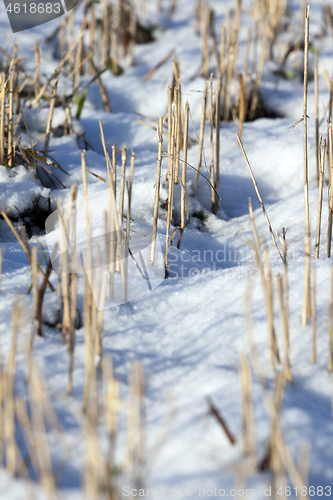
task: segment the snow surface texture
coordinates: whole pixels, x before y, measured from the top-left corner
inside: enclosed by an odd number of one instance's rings
[[[282,264],[270,239],[266,223],[243,157],[236,141],[237,123],[221,124],[221,157],[220,209],[216,216],[210,213],[210,191],[204,180],[200,179],[197,197],[189,199],[191,213],[203,212],[207,216],[204,222],[192,216],[185,230],[180,251],[171,247],[169,278],[150,294],[104,312],[104,355],[111,355],[116,375],[126,388],[129,364],[135,359],[142,360],[147,384],[148,448],[154,447],[168,415],[168,396],[171,392],[176,411],[166,437],[148,466],[144,482],[145,487],[224,489],[227,493],[235,486],[236,464],[241,454],[241,398],[239,372],[239,353],[248,349],[244,316],[246,291],[250,283],[255,342],[267,377],[270,390],[274,388],[274,373],[270,372],[266,313],[260,280],[248,242],[253,239],[251,226],[247,225],[237,237],[232,238],[248,219],[248,198],[251,197],[259,236],[269,247],[273,276],[282,271]],[[327,193],[324,189],[322,237],[317,272],[317,365],[311,365],[311,326],[301,327],[304,262],[303,130],[302,123],[288,133],[288,128],[302,116],[303,97],[302,80],[278,80],[272,73],[274,63],[266,64],[261,88],[264,98],[285,117],[244,123],[243,142],[274,230],[286,227],[289,258],[291,363],[295,383],[286,387],[281,419],[284,436],[296,462],[307,442],[311,449],[309,486],[333,486],[332,445],[332,378],[327,369],[327,338],[330,261],[324,257],[326,248]],[[172,81],[172,63],[170,59],[146,84],[141,79],[172,48],[180,62],[183,100],[188,99],[194,124],[199,131],[204,80],[194,75],[200,64],[200,36],[193,31],[193,2],[179,0],[172,21],[152,13],[150,18],[164,26],[153,44],[136,47],[135,64],[118,77],[105,73],[102,78],[111,102],[112,113],[105,113],[96,83],[90,87],[78,128],[94,148],[86,153],[87,166],[97,174],[107,177],[98,121],[102,121],[109,154],[113,143],[133,148],[136,158],[132,203],[132,219],[152,226],[154,206],[157,146],[157,133],[135,122],[133,112],[137,111],[156,119],[166,111],[168,86]],[[2,220],[0,234],[4,257],[1,287],[1,350],[8,351],[11,306],[19,291],[31,305],[31,296],[25,296],[32,280],[26,256]],[[52,399],[65,394],[68,365],[67,347],[61,344],[61,332],[44,325],[44,338],[35,338],[35,352]],[[48,198],[49,191],[34,180],[33,174],[18,166],[10,172],[0,166],[0,202],[10,214],[30,206],[38,195]],[[10,51],[15,39],[27,70],[34,71],[33,45],[38,40],[43,48],[42,74],[52,74],[57,63],[44,39],[57,25],[58,21],[12,36],[1,5],[1,44]],[[84,451],[76,434],[77,429],[65,412],[66,399],[54,403],[75,449],[65,470],[62,485],[63,498],[81,498],[79,472]],[[82,196],[81,151],[75,136],[51,137],[52,155],[71,176],[58,174],[67,187],[77,182]],[[330,76],[332,72],[332,39],[316,39],[322,20],[322,1],[311,3],[310,37],[321,52],[319,70],[320,102],[328,103],[328,94],[324,76],[324,63]],[[309,188],[313,255],[317,208],[313,80],[309,84]],[[263,405],[260,386],[255,382],[254,395],[258,456],[263,457],[271,422]],[[84,379],[84,328],[79,328],[76,333],[73,398],[80,402]],[[26,485],[3,474],[0,483],[1,493],[9,500],[28,498]],[[32,139],[36,140],[45,129],[47,113],[42,110],[27,110],[25,115]],[[209,415],[205,397],[210,395],[237,440],[236,446],[231,446],[217,421]],[[44,318],[47,323],[56,323],[59,303],[48,290],[45,300]],[[257,490],[250,498],[262,498],[261,487],[269,487],[269,475],[253,476],[247,485]],[[88,176],[89,196],[97,198],[106,185],[93,176]],[[214,3],[217,27],[233,1]],[[161,244],[165,247],[166,216],[161,209],[158,228]],[[55,209],[58,196],[69,202],[69,189],[51,191],[51,202]],[[243,13],[239,50],[244,53],[248,19]],[[282,353],[282,336],[276,297],[275,325],[279,346]],[[188,162],[196,166],[198,149],[197,145],[188,151]],[[188,168],[187,190],[191,193],[195,172]],[[64,113],[56,109],[53,127],[63,123]],[[209,131],[207,126],[205,137],[207,166],[209,162]],[[167,191],[161,188],[161,199],[167,199]],[[192,489],[192,497],[199,497],[199,491]],[[299,7],[293,2],[292,8],[296,13]],[[161,173],[166,174],[166,160]],[[191,125],[190,136],[196,137]],[[180,199],[178,186],[175,198]],[[46,245],[45,236],[39,240]]]

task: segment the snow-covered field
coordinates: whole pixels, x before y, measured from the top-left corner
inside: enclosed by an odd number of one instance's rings
[[[248,169],[236,139],[238,120],[220,124],[220,208],[215,216],[211,211],[211,193],[207,182],[200,177],[196,198],[189,196],[189,217],[179,249],[172,245],[169,260],[169,277],[150,293],[123,304],[103,310],[103,359],[112,358],[115,377],[120,380],[123,397],[128,393],[128,371],[136,359],[142,363],[146,384],[146,440],[145,464],[140,471],[140,481],[121,469],[126,448],[126,420],[120,421],[117,465],[121,471],[117,479],[120,497],[131,496],[129,485],[147,496],[147,489],[161,487],[148,494],[154,497],[181,496],[245,496],[246,487],[256,489],[246,496],[260,499],[271,485],[271,497],[282,498],[269,470],[252,470],[242,450],[242,389],[240,373],[240,353],[246,353],[252,368],[256,450],[258,464],[263,460],[272,431],[272,417],[264,403],[274,396],[277,373],[283,371],[283,363],[271,371],[267,316],[261,281],[251,246],[253,236],[247,201],[251,197],[263,256],[265,243],[269,250],[274,287],[274,325],[281,358],[285,358],[275,275],[283,272],[283,263],[274,247]],[[333,431],[332,406],[332,374],[328,371],[329,341],[330,259],[325,258],[329,192],[325,181],[324,189],[320,259],[314,259],[318,196],[316,157],[314,80],[309,78],[308,117],[309,189],[311,234],[311,269],[316,269],[316,290],[317,364],[312,364],[312,325],[301,326],[304,272],[304,228],[303,123],[289,130],[303,115],[303,51],[291,53],[285,68],[293,69],[292,58],[299,60],[300,75],[289,80],[275,75],[289,33],[281,32],[274,47],[274,60],[267,60],[260,87],[263,98],[283,118],[263,118],[244,124],[242,140],[274,231],[285,228],[288,251],[290,358],[293,383],[286,383],[279,420],[284,443],[281,454],[291,451],[281,468],[287,473],[284,486],[291,485],[291,498],[308,495],[331,497],[333,485],[332,445]],[[151,228],[153,224],[158,137],[156,131],[135,121],[135,111],[156,120],[167,112],[167,87],[172,84],[173,70],[171,57],[147,82],[142,79],[172,49],[180,64],[183,102],[189,100],[191,115],[189,134],[194,140],[200,128],[202,93],[206,81],[200,75],[201,39],[194,27],[194,1],[178,0],[174,16],[168,20],[165,7],[157,14],[155,2],[148,2],[145,23],[158,24],[153,43],[135,46],[135,64],[131,66],[128,58],[120,60],[125,72],[118,77],[107,71],[101,76],[113,111],[106,113],[96,81],[90,87],[79,122],[75,119],[77,104],[70,105],[74,127],[93,146],[86,151],[87,168],[105,179],[107,174],[98,121],[102,122],[109,155],[113,144],[136,152],[131,216],[134,222]],[[55,465],[63,460],[58,498],[85,498],[81,485],[83,466],[88,452],[79,421],[85,374],[84,325],[76,330],[72,396],[66,396],[69,356],[59,329],[44,325],[42,337],[34,337],[34,355],[66,438],[66,456],[59,456],[57,435],[50,431],[50,447]],[[10,170],[0,165],[0,202],[9,216],[25,210],[40,195],[51,200],[52,209],[56,210],[58,197],[69,203],[71,185],[78,183],[78,197],[83,196],[80,141],[75,134],[50,139],[51,154],[68,174],[56,173],[67,188],[44,187],[21,165]],[[3,258],[0,305],[1,311],[0,339],[2,356],[7,356],[11,340],[11,309],[18,293],[22,299],[22,324],[18,335],[17,392],[25,394],[25,340],[31,333],[32,294],[27,294],[32,280],[28,258],[5,221],[0,220],[0,235]],[[44,41],[62,19],[13,35],[1,4],[1,47],[12,55],[15,40],[25,70],[35,73],[34,46],[38,41],[42,48],[41,78],[53,73],[58,63],[53,45]],[[330,79],[333,73],[332,40],[329,29],[322,35],[324,2],[317,0],[310,4],[310,44],[319,53],[319,109],[321,118],[329,101],[325,71]],[[30,480],[11,477],[3,468],[0,485],[2,497],[12,500],[43,495],[34,476]],[[24,114],[33,143],[46,131],[49,102],[37,109],[26,106]],[[253,25],[251,0],[243,4],[238,48],[240,73],[244,61],[248,28]],[[98,211],[106,184],[88,173],[89,203]],[[300,25],[299,41],[304,38],[303,8],[294,0],[287,7],[295,34]],[[237,1],[213,2],[218,40],[222,21]],[[52,323],[60,300],[47,289],[43,309],[45,322]],[[258,367],[250,351],[251,330],[267,383],[266,390],[254,374]],[[209,411],[208,396],[237,442],[232,446],[216,417]],[[166,242],[166,211],[161,208],[157,234],[164,253]],[[208,121],[205,130],[205,161],[202,172],[209,178],[210,158],[210,134]],[[161,203],[168,198],[167,185],[163,187],[168,159],[162,159]],[[64,124],[65,110],[56,107],[51,128]],[[188,163],[197,167],[198,144],[188,149]],[[187,191],[190,196],[196,171],[187,168]],[[180,185],[175,187],[175,211],[180,212]],[[314,51],[309,52],[309,74],[314,75]],[[75,13],[75,28],[79,30],[83,6]],[[60,77],[58,95],[65,93],[65,84]],[[325,118],[319,129],[326,138],[327,126]],[[46,247],[46,235],[40,235],[37,240]],[[215,71],[214,55],[210,57],[210,71]],[[22,141],[30,144],[22,125]],[[57,275],[53,273],[50,280],[57,288]],[[84,211],[78,213],[79,223],[85,219]],[[82,76],[81,87],[92,78]],[[77,307],[82,310],[81,287]],[[248,311],[250,302],[252,313],[252,331]],[[35,235],[30,240],[32,247],[38,243]]]

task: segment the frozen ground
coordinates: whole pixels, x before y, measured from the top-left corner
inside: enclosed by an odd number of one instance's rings
[[[147,386],[148,450],[153,447],[168,417],[170,397],[175,411],[165,439],[154,456],[149,459],[144,479],[145,487],[192,488],[192,496],[197,497],[200,489],[223,489],[228,493],[235,486],[236,464],[241,454],[241,400],[239,374],[239,353],[248,350],[244,314],[246,289],[251,286],[254,335],[270,388],[274,386],[274,375],[269,368],[268,331],[261,285],[247,241],[253,238],[250,224],[233,239],[248,218],[248,197],[252,198],[259,235],[269,246],[273,276],[282,271],[282,264],[273,245],[243,157],[236,141],[237,123],[221,123],[221,157],[220,211],[215,215],[210,214],[210,192],[205,182],[200,180],[197,198],[190,198],[190,212],[208,212],[204,224],[192,216],[184,233],[181,250],[172,248],[170,258],[170,277],[150,294],[104,312],[104,354],[112,356],[116,375],[126,387],[129,364],[136,358],[143,362]],[[301,327],[304,262],[303,130],[302,123],[288,133],[288,128],[302,116],[303,91],[301,81],[276,80],[269,62],[264,73],[262,92],[268,102],[285,117],[280,119],[262,119],[244,125],[243,141],[274,230],[286,227],[289,257],[291,363],[295,383],[286,386],[281,419],[285,439],[296,462],[308,445],[312,448],[308,485],[333,486],[332,443],[332,378],[327,369],[328,352],[327,341],[330,262],[324,257],[326,248],[327,192],[324,188],[321,258],[317,262],[317,365],[311,365],[311,326]],[[132,212],[133,220],[152,225],[157,148],[157,133],[133,121],[135,110],[156,119],[166,111],[168,86],[172,79],[172,61],[167,62],[146,84],[141,79],[172,48],[180,62],[183,100],[189,99],[194,125],[199,129],[202,95],[204,79],[193,76],[200,65],[200,39],[193,29],[193,2],[179,0],[173,21],[155,14],[150,17],[163,25],[155,43],[136,47],[135,66],[127,68],[120,78],[106,72],[102,77],[110,99],[112,114],[104,112],[97,86],[91,85],[79,125],[95,151],[87,150],[87,167],[99,175],[107,176],[98,122],[102,120],[108,150],[114,142],[134,149],[136,157]],[[60,418],[72,441],[73,449],[63,480],[64,498],[80,498],[80,459],[83,451],[77,436],[77,428],[67,414],[65,397],[68,356],[59,330],[44,327],[44,337],[35,339],[35,352]],[[18,292],[29,305],[32,297],[26,295],[31,281],[30,269],[25,254],[2,219],[0,226],[1,245],[5,252],[1,288],[1,349],[7,352],[11,306]],[[43,43],[43,73],[51,73],[57,65],[50,47],[43,42],[59,21],[13,36],[1,6],[1,45],[11,51],[15,39],[26,67],[33,72],[34,65],[32,47],[37,40]],[[35,183],[33,176],[18,166],[10,176],[4,167],[0,167],[0,202],[10,211],[28,206],[39,193],[47,198],[49,190]],[[81,151],[74,136],[51,138],[50,146],[57,161],[71,176],[60,177],[67,187],[78,182],[81,195]],[[329,102],[323,67],[332,75],[332,39],[314,39],[320,28],[322,1],[311,3],[310,37],[320,50],[320,102]],[[313,82],[309,84],[309,157],[310,207],[313,255],[317,208]],[[263,457],[270,424],[263,405],[260,387],[255,383],[254,395],[258,456]],[[84,378],[84,329],[77,330],[73,398],[80,402]],[[211,396],[237,440],[236,446],[231,446],[214,418],[208,415],[206,396]],[[1,490],[7,500],[28,498],[27,487],[2,475]],[[26,118],[33,140],[45,130],[47,112],[26,110]],[[269,484],[269,475],[263,474],[251,477],[247,487],[257,488],[255,498],[262,498],[261,487]],[[89,175],[89,195],[97,199],[105,184]],[[59,195],[68,202],[70,189],[50,191],[54,209]],[[159,237],[164,250],[166,219],[162,212],[158,225]],[[282,353],[282,336],[276,296],[275,326]],[[229,2],[215,2],[218,26]],[[240,51],[244,51],[248,18],[243,14]],[[197,145],[189,150],[188,162],[196,166],[198,150]],[[209,132],[207,126],[205,138],[207,165],[209,161]],[[56,111],[53,127],[63,122],[64,116]],[[188,170],[188,192],[194,182],[194,171]],[[51,294],[45,298],[52,311]],[[162,188],[161,197],[167,198],[167,191]],[[196,135],[190,125],[191,138]],[[166,173],[166,161],[161,168]]]

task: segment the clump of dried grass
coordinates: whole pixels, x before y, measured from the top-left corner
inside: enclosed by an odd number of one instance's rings
[[[62,475],[63,459],[73,447],[84,446],[85,452],[81,465],[82,493],[88,498],[107,498],[117,500],[120,496],[119,478],[123,477],[133,484],[143,483],[142,474],[147,461],[145,406],[145,383],[143,369],[138,361],[129,369],[129,390],[126,398],[121,398],[119,384],[114,375],[111,359],[107,358],[102,363],[102,379],[100,384],[96,384],[96,368],[90,371],[91,385],[90,401],[85,413],[81,413],[73,401],[67,406],[67,410],[72,413],[78,424],[78,436],[70,445],[65,430],[61,425],[46,387],[46,382],[39,368],[31,342],[27,347],[22,336],[23,317],[22,312],[26,305],[18,297],[13,305],[11,342],[7,357],[0,370],[0,379],[2,390],[0,396],[0,451],[1,461],[5,460],[7,472],[17,478],[23,478],[34,490],[34,484],[38,483],[49,499],[57,499],[59,494],[59,484]],[[120,424],[123,418],[127,418],[127,446],[116,459]],[[26,370],[27,378],[27,391],[24,395],[16,389],[18,377],[17,360],[21,354],[20,372]],[[56,436],[58,448],[62,450],[61,458],[56,458],[51,442]],[[101,434],[102,429],[107,435],[107,444]]]

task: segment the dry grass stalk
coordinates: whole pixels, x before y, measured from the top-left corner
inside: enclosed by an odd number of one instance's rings
[[[1,293],[1,289],[2,275],[3,259],[3,250],[4,249],[0,248],[0,295]]]
[[[209,115],[210,127],[210,145],[211,153],[210,176],[210,181],[212,186],[215,186],[215,177],[214,172],[215,174],[214,157],[214,118],[213,95],[213,73],[211,73],[210,78],[210,111]],[[211,197],[212,207],[214,207],[215,193],[213,189],[211,189]]]
[[[275,412],[271,417],[271,435],[269,443],[269,459],[270,467],[274,475],[274,489],[276,490],[277,485],[277,481],[282,474],[283,470],[283,465],[280,455],[279,457],[278,442],[279,438],[278,431],[281,409],[283,399],[284,391],[284,376],[283,371],[276,376],[276,383],[274,399]]]
[[[126,221],[126,230],[125,253],[125,280],[124,297],[124,301],[127,302],[127,295],[128,273],[128,263],[130,252],[129,248],[130,236],[131,209],[132,195],[133,180],[135,160],[135,155],[132,150],[131,156],[130,177],[130,181],[128,186],[127,184],[128,196],[128,203]]]
[[[83,189],[85,200],[85,208],[86,224],[88,228],[89,215],[88,206],[88,190],[87,186],[86,167],[86,156],[85,158],[86,151],[82,149],[81,154],[81,159],[82,177]]]
[[[333,185],[332,181],[333,175],[333,143],[332,124],[331,117],[330,119],[328,129],[328,133],[329,155],[329,173],[330,185],[329,208],[328,226],[327,233],[327,242],[326,257],[329,258],[331,257],[331,251],[332,233],[333,211]]]
[[[197,167],[197,171],[194,182],[193,187],[193,196],[195,196],[197,189],[200,174],[202,167],[202,158],[204,150],[204,132],[205,126],[206,106],[207,100],[208,82],[206,82],[203,95],[203,99],[202,108],[200,128],[199,145],[198,162]]]
[[[220,65],[218,69],[218,77],[221,81],[224,76],[225,69],[225,65],[224,61],[225,57],[226,36],[226,25],[225,20],[222,24],[221,29],[221,40],[220,59]]]
[[[146,420],[144,399],[145,395],[145,382],[143,368],[140,362],[136,362],[132,366],[129,372],[129,386],[128,409],[128,428],[127,426],[128,436],[127,465],[133,476],[139,478],[140,470],[144,465],[146,454]]]
[[[201,21],[200,25],[201,41],[202,42],[201,49],[202,64],[201,69],[201,76],[207,79],[209,71],[209,42],[208,44],[209,38],[209,13],[206,6],[206,0],[201,0]]]
[[[333,266],[331,266],[330,279],[330,291],[329,312],[328,337],[328,371],[331,372],[333,371]]]
[[[315,255],[315,259],[319,259],[320,245],[321,226],[322,208],[323,193],[324,173],[325,159],[326,143],[326,139],[324,139],[322,144],[322,148],[320,158],[320,174],[319,179],[318,200],[317,223],[316,236]]]
[[[174,184],[175,155],[176,141],[175,135],[176,123],[175,109],[173,109],[172,129],[171,146],[171,165],[168,171],[168,205],[167,218],[166,239],[165,262],[165,274],[168,278],[169,243],[170,231],[170,225],[172,220],[173,206]]]
[[[249,65],[250,49],[251,45],[252,29],[250,25],[247,32],[246,47],[244,61],[243,71],[243,75],[244,85],[246,81],[248,76]]]
[[[235,445],[236,443],[236,439],[231,432],[228,427],[225,420],[222,416],[220,412],[214,404],[210,397],[206,397],[206,400],[208,404],[209,409],[209,413],[215,417],[217,421],[220,425],[224,432],[228,440],[231,445]]]
[[[256,458],[256,445],[255,424],[253,403],[252,394],[252,381],[250,365],[245,354],[241,352],[240,361],[240,371],[242,394],[242,408],[243,448],[243,452],[248,458],[250,469],[254,471],[256,468],[257,459]]]
[[[110,247],[108,253],[106,250],[106,256],[109,252],[109,293],[110,298],[114,298],[114,275],[116,268],[116,255],[117,247],[116,224],[117,218],[118,216],[116,206],[116,199],[113,190],[109,184],[108,201],[108,211],[107,215],[108,223],[108,231],[106,231],[106,235],[109,235],[108,240],[106,244],[106,248]]]
[[[304,292],[302,318],[302,325],[306,325],[308,317],[311,317],[311,287],[310,280],[311,250],[310,227],[309,204],[308,181],[308,159],[307,136],[307,105],[308,83],[308,61],[309,39],[309,5],[305,12],[305,27],[304,50],[304,81],[303,104],[303,123],[304,131],[303,129],[304,143],[304,192],[305,214],[305,236],[304,247],[305,261],[304,284]]]
[[[95,9],[94,5],[92,5],[90,11],[90,17],[89,34],[90,38],[89,42],[90,48],[90,53],[91,57],[89,61],[89,74],[92,75],[94,74],[94,68],[93,68],[95,56],[96,31],[96,18]]]
[[[36,98],[39,93],[40,89],[40,70],[41,54],[41,50],[39,45],[38,42],[35,46],[35,76],[33,84],[34,85],[35,97]],[[37,109],[39,106],[39,101],[37,104]]]
[[[42,383],[42,379],[37,370],[36,364],[34,362],[31,377],[31,381],[29,387],[30,391],[31,411],[34,440],[36,448],[36,461],[38,465],[40,476],[40,482],[47,495],[48,498],[56,500],[56,486],[52,468],[51,452],[48,444],[44,412],[47,405],[45,390]]]
[[[116,201],[116,194],[117,176],[117,172],[116,153],[116,144],[113,144],[112,147],[112,164],[113,190],[115,199]]]
[[[273,287],[273,283],[270,264],[268,251],[266,248],[265,253],[265,273],[266,285],[264,288],[264,292],[266,296],[267,315],[269,335],[270,357],[271,369],[274,370],[275,368],[274,357],[276,356],[278,364],[280,362],[278,349],[276,339],[274,326]]]
[[[179,166],[179,161],[180,139],[180,122],[179,117],[180,119],[179,106],[179,97],[180,93],[177,78],[175,78],[175,85],[173,91],[173,112],[175,115],[175,130],[173,131],[175,143],[174,144],[174,160],[173,158],[174,164],[174,184],[178,184]]]
[[[285,361],[284,365],[285,377],[288,382],[293,382],[293,380],[289,356],[289,341],[288,322],[286,317],[286,313],[284,305],[282,277],[279,273],[277,276],[277,284],[279,301],[280,315],[280,319],[282,328],[283,338],[283,342],[285,354]]]
[[[216,61],[216,65],[217,71],[219,71],[220,65],[220,56],[218,50],[217,39],[215,31],[215,13],[214,11],[210,6],[208,11],[209,19],[209,31],[211,36],[213,53],[215,57]]]
[[[145,81],[145,82],[151,79],[152,77],[160,67],[162,67],[168,60],[168,59],[174,55],[174,49],[173,49],[160,61],[144,76],[143,81]]]
[[[315,110],[315,126],[316,148],[317,170],[317,180],[319,186],[320,178],[320,169],[321,171],[320,164],[321,164],[320,159],[320,155],[319,132],[319,97],[318,74],[318,54],[316,50],[315,55],[314,76]]]
[[[5,116],[6,112],[5,107],[6,97],[7,79],[4,74],[2,74],[1,79],[1,105],[0,128],[0,164],[4,166],[5,156],[4,150],[5,140]]]
[[[57,89],[59,77],[60,75],[60,71],[57,71],[54,80],[52,95],[50,103],[49,113],[47,125],[46,129],[46,133],[44,149],[44,154],[48,153],[49,142],[50,138],[51,127],[54,109]]]
[[[14,102],[14,87],[15,75],[14,77],[15,71],[15,63],[13,63],[11,77],[9,83],[9,88],[8,111],[8,120],[7,124],[8,134],[7,138],[8,144],[7,159],[8,157],[8,167],[11,168],[16,165],[15,164],[14,138],[13,124],[14,108],[13,110]]]
[[[249,113],[249,121],[253,120],[257,106],[258,102],[259,90],[260,83],[262,78],[264,67],[267,55],[267,47],[268,39],[265,33],[265,35],[262,44],[262,48],[259,63],[256,80],[254,85],[252,99],[250,108]]]
[[[236,133],[237,139],[240,146],[247,165],[254,185],[256,192],[268,226],[273,242],[273,243],[279,254],[283,262],[283,257],[277,245],[271,225],[262,199],[251,167],[243,146],[243,145],[238,133]]]
[[[106,43],[107,51],[107,57],[110,50],[110,43],[111,45],[111,55],[112,65],[117,71],[118,66],[119,56],[119,51],[118,36],[117,31],[118,29],[116,23],[116,16],[112,12],[112,6],[108,5],[107,10],[108,15],[105,18],[105,25],[103,25],[104,31],[107,38],[107,45]],[[109,31],[108,26],[111,25],[112,27],[110,36],[108,36]],[[113,20],[110,22],[110,18]]]
[[[282,239],[283,257],[284,279],[284,301],[285,319],[287,327],[287,331],[288,337],[287,336],[288,348],[289,346],[289,291],[288,268],[288,260],[286,236],[286,232],[284,226],[282,229]]]
[[[131,156],[130,173],[129,192],[130,196],[132,196],[133,186],[134,171],[135,161],[135,154],[132,149]],[[127,218],[130,219],[130,217],[128,214]]]
[[[216,133],[215,148],[215,167],[216,175],[215,186],[215,190],[214,195],[212,192],[213,200],[212,211],[216,214],[219,208],[219,200],[217,194],[219,192],[220,176],[220,102],[221,82],[218,78],[216,91],[215,114],[215,129]]]
[[[111,444],[110,449],[111,454],[110,459],[111,463],[115,462],[114,461],[114,457],[115,443],[117,431],[118,423],[118,414],[121,405],[119,395],[119,382],[114,378],[113,373],[112,358],[107,358],[109,359],[103,361],[103,376],[105,387],[105,413],[107,430],[109,439]]]
[[[47,282],[48,284],[49,277],[52,271],[52,261],[54,256],[57,249],[56,245],[53,251],[53,256],[49,261],[47,266],[42,284],[38,292],[38,296],[36,312],[36,316],[38,323],[38,328],[37,332],[39,336],[42,336],[42,311],[44,295],[46,290]]]
[[[107,91],[104,85],[101,77],[99,74],[99,72],[94,63],[90,60],[92,71],[95,76],[99,89],[104,107],[106,111],[110,113],[111,111],[111,107],[107,92]]]
[[[172,142],[172,108],[173,94],[173,90],[172,86],[168,86],[168,108],[167,112],[168,132],[168,172],[170,171],[171,167],[172,160],[171,156]]]
[[[156,173],[155,196],[154,212],[153,227],[152,238],[151,253],[151,257],[150,262],[153,267],[154,263],[156,246],[158,215],[159,205],[160,189],[161,167],[162,163],[163,129],[163,117],[159,116],[159,125],[157,128],[158,139],[159,143],[158,148],[157,169]]]
[[[86,12],[84,12],[81,25],[80,34],[78,42],[78,46],[76,54],[75,65],[75,67],[74,88],[78,89],[80,85],[80,82],[82,70],[82,62],[83,54],[84,46],[83,48],[84,40],[84,34],[86,30],[87,25]]]
[[[312,364],[316,364],[316,268],[314,265],[313,269],[312,286]]]
[[[18,454],[19,450],[15,438],[14,393],[16,366],[17,340],[18,333],[22,316],[22,308],[17,298],[12,309],[12,333],[10,346],[6,368],[6,384],[3,388],[3,393],[2,397],[4,402],[3,422],[4,428],[4,435],[3,437],[6,448],[6,468],[9,473],[13,475],[15,474],[17,467]]]
[[[280,363],[276,339],[275,337],[273,307],[273,297],[272,280],[269,261],[268,252],[266,252],[266,276],[265,271],[261,256],[259,240],[257,230],[255,224],[251,198],[249,198],[249,212],[253,230],[254,240],[254,248],[257,266],[258,266],[261,278],[264,297],[266,308],[269,332],[270,361],[272,371],[275,367],[274,358],[276,355],[277,362]]]
[[[130,9],[130,13],[129,34],[129,52],[131,60],[131,65],[134,65],[135,61],[135,54],[134,56],[135,48],[135,43],[137,30],[136,13],[136,0],[131,0]]]
[[[248,311],[246,324],[248,329],[248,336],[253,368],[257,380],[261,386],[263,397],[263,402],[266,410],[272,421],[272,437],[270,441],[275,450],[275,456],[277,453],[283,467],[288,474],[293,485],[301,488],[304,484],[304,480],[297,468],[289,449],[284,441],[279,420],[279,409],[281,405],[284,385],[284,377],[283,372],[280,373],[277,380],[279,381],[276,385],[275,398],[268,391],[267,383],[262,365],[254,341],[252,327],[252,322],[250,308],[250,287],[249,285],[247,296],[247,311]],[[310,499],[306,494],[303,498]],[[269,451],[268,460],[270,459],[270,449]],[[278,471],[281,472],[281,466]]]
[[[107,171],[108,177],[109,187],[113,188],[113,183],[112,179],[111,174],[112,167],[111,162],[109,155],[107,151],[104,133],[104,132],[101,120],[99,122],[101,134],[101,140],[103,148],[104,154],[106,161]]]
[[[171,19],[173,16],[175,12],[177,5],[178,0],[170,0],[170,5],[168,10],[167,13],[168,18]]]
[[[181,193],[181,226],[178,243],[177,244],[177,248],[180,248],[183,234],[185,227],[185,219],[188,218],[188,202],[187,205],[187,213],[186,210],[186,175],[187,161],[188,139],[189,112],[190,111],[189,104],[187,100],[185,107],[185,119],[183,141],[183,153],[182,170]]]
[[[242,74],[240,74],[239,77],[240,92],[239,111],[239,126],[238,133],[241,141],[242,138],[243,126],[245,115],[245,110],[244,89],[244,78]]]
[[[65,344],[69,334],[70,330],[70,306],[69,283],[69,277],[70,267],[68,251],[68,247],[70,242],[69,238],[70,224],[70,213],[62,214],[62,208],[58,198],[58,213],[61,214],[60,218],[62,225],[63,230],[61,232],[60,248],[61,250],[60,258],[61,262],[62,280],[62,297],[63,307],[62,330],[62,343]]]
[[[23,239],[22,238],[19,234],[15,228],[1,205],[0,206],[0,213],[5,220],[21,246],[26,253],[30,265],[31,267],[31,250],[29,245],[28,242]],[[52,284],[48,281],[48,285],[52,292],[55,290]],[[38,271],[44,279],[44,274],[41,268],[39,267],[38,266]]]
[[[95,377],[94,358],[96,338],[96,323],[95,325],[96,314],[94,314],[95,305],[92,290],[94,286],[95,282],[93,270],[92,239],[92,230],[90,221],[87,221],[88,247],[86,256],[87,264],[87,269],[84,274],[85,279],[84,300],[84,311],[85,345],[85,380],[83,393],[82,408],[85,414],[88,410],[91,385],[95,382]]]
[[[122,227],[123,223],[124,202],[125,188],[125,176],[126,170],[127,152],[126,147],[124,144],[122,147],[122,164],[121,175],[120,186],[119,209],[119,215],[120,227]],[[120,237],[120,241],[117,247],[117,258],[116,267],[118,273],[121,259],[122,261],[121,248],[121,234]],[[119,239],[119,233],[117,238]]]
[[[230,45],[230,33],[229,36],[229,46],[227,50],[227,61],[226,76],[224,106],[224,110],[223,119],[226,124],[229,120],[231,104],[231,97],[230,93],[231,91],[230,87],[231,87],[232,76],[234,57],[234,46]]]
[[[286,231],[284,227],[282,229],[282,237],[277,230],[276,233],[277,234],[282,246],[283,264],[283,276],[284,286],[282,286],[283,290],[283,298],[284,318],[286,323],[287,339],[288,349],[289,347],[289,291],[288,268],[288,251],[286,237]]]
[[[71,272],[70,277],[70,295],[69,316],[69,328],[67,332],[67,343],[70,360],[69,361],[69,368],[67,388],[67,394],[71,394],[72,388],[72,380],[74,361],[75,331],[76,310],[77,302],[77,276],[76,272],[77,266],[76,237],[76,210],[77,190],[77,186],[75,183],[71,188],[71,194],[70,198],[71,208],[71,251],[70,268]]]
[[[176,117],[175,144],[175,149],[174,153],[175,157],[175,168],[174,183],[178,185],[179,179],[179,160],[181,145],[181,136],[182,132],[181,117],[181,111],[182,107],[181,102],[181,85],[179,73],[179,65],[174,58],[175,76],[176,85],[174,89],[174,101]]]

